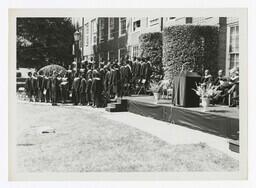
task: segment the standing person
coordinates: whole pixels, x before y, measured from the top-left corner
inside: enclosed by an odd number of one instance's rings
[[[61,81],[60,85],[61,101],[63,104],[67,102],[66,101],[68,97],[68,93],[69,89],[68,91],[69,86],[68,77],[68,72],[66,72],[62,78]]]
[[[110,84],[109,86],[111,77],[109,66],[105,66],[104,69],[105,67],[105,72],[106,72],[104,80],[104,91],[106,103],[108,103],[110,100],[110,95],[109,90]]]
[[[44,77],[42,73],[43,72],[39,72],[39,74],[37,80],[38,95],[38,98],[39,102],[44,102],[43,89],[44,91],[43,85],[43,81]]]
[[[82,74],[82,76],[79,90],[80,94],[80,101],[81,105],[86,105],[86,75],[84,71]]]
[[[95,71],[94,73],[93,71],[93,79],[91,88],[92,92],[93,100],[93,106],[98,108],[102,106],[102,92],[103,90],[102,81],[101,81],[99,73]]]
[[[99,68],[99,76],[102,82],[102,85],[104,85],[104,80],[106,72],[105,71],[104,66],[104,62],[101,62]]]
[[[51,82],[51,92],[52,98],[51,96],[52,100],[52,106],[57,106],[57,88],[58,82],[57,77],[57,73],[55,70],[52,75]]]
[[[149,87],[150,79],[152,72],[152,65],[150,61],[150,59],[148,56],[146,59],[147,63],[146,61],[145,75],[146,83],[145,84],[147,90]]]
[[[37,83],[37,74],[38,73],[34,72],[32,77],[33,93],[35,101],[36,102],[40,101],[38,99],[38,91],[39,89]]]
[[[80,80],[78,72],[76,72],[75,75],[75,77],[72,84],[72,93],[73,101],[74,105],[78,105],[79,99],[79,94]]]
[[[115,63],[113,67],[112,77],[111,81],[112,79],[113,91],[113,92],[115,96],[114,100],[118,100],[117,99],[120,95],[120,73],[118,65]]]
[[[43,78],[43,85],[42,83],[43,87],[43,93],[44,101],[48,103],[50,101],[49,90],[50,88],[48,86],[49,77],[47,76],[50,74],[46,73]]]
[[[61,90],[62,76],[61,77],[62,72],[59,72],[57,75],[57,102],[61,102]]]
[[[46,90],[47,88],[47,91],[49,98],[48,97],[49,101],[47,102],[52,102],[52,85],[51,87],[52,83],[52,80],[53,74],[50,74],[48,78],[47,86]]]
[[[125,77],[124,75],[124,89],[125,89],[124,91],[125,95],[130,95],[131,86],[132,76],[132,69],[130,63],[128,62],[130,61],[126,62],[124,73]]]
[[[32,77],[32,73],[30,72],[28,72],[28,78],[26,78],[25,86],[27,97],[28,95],[29,101],[30,102],[34,101],[32,99],[33,92]]]
[[[86,105],[90,106],[88,105],[92,105],[91,93],[92,79],[92,72],[90,69],[87,71],[87,75],[86,88],[86,101],[89,103]]]
[[[125,86],[125,64],[121,64],[120,69],[119,67],[120,77],[120,81],[119,79],[120,83],[120,96],[123,97],[125,88],[124,84]]]
[[[110,72],[109,70],[110,74],[109,72],[110,76],[109,74],[108,87],[108,92],[110,99],[113,97],[113,76],[114,68],[114,64],[110,64],[109,68],[110,66]]]

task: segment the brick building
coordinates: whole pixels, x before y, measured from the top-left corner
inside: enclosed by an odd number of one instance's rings
[[[174,25],[194,24],[197,25],[213,25],[219,27],[219,40],[218,55],[218,68],[225,70],[227,75],[230,69],[239,65],[239,22],[238,18],[224,17],[157,17],[153,18],[147,17],[100,17],[98,18],[86,18],[74,19],[74,24],[79,25],[78,29],[82,35],[79,44],[83,58],[86,59],[93,57],[97,60],[103,59],[104,60],[112,59],[112,60],[116,59],[120,60],[120,58],[127,54],[132,57],[140,55],[139,36],[144,33],[153,32],[162,32],[163,28]]]

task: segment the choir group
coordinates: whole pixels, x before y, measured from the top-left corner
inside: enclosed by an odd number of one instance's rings
[[[90,61],[84,61],[78,66],[75,61],[65,72],[66,73],[53,71],[50,73],[45,73],[42,71],[34,72],[33,74],[29,71],[25,86],[27,95],[30,101],[43,102],[51,102],[53,106],[59,103],[65,103],[71,100],[74,105],[90,105],[96,107],[104,107],[112,99],[116,100],[118,97],[122,97],[126,95],[129,95],[137,91],[137,89],[143,85],[145,89],[149,87],[150,78],[152,73],[152,66],[149,58],[134,57],[132,61],[127,57],[118,62],[117,60],[110,62],[101,62],[97,63],[92,60]]]

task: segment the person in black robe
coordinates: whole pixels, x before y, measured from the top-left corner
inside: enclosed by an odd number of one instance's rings
[[[110,86],[109,83],[110,85],[111,73],[110,75],[110,70],[108,66],[106,66],[104,67],[106,74],[105,72],[104,85],[104,93],[106,102],[107,104],[110,100],[110,89],[109,91]]]
[[[87,104],[88,106],[92,105],[91,89],[92,83],[92,71],[89,69],[87,72],[86,88],[86,99],[88,104]]]
[[[43,79],[44,75],[43,77],[42,72],[39,72],[39,74],[37,78],[37,82],[38,94],[38,98],[39,102],[44,102],[43,89],[44,91],[43,82],[44,77]]]
[[[35,71],[32,77],[32,81],[33,95],[36,103],[37,102],[39,101],[38,98],[38,91],[39,89],[37,83],[37,74]]]
[[[93,102],[94,103],[93,106],[98,108],[101,107],[102,107],[102,99],[101,101],[103,88],[102,82],[100,78],[100,76],[98,72],[94,71],[93,74],[92,88],[90,89],[92,90]]]
[[[123,97],[124,96],[125,86],[125,64],[122,64],[119,69],[120,75],[120,81],[119,79],[120,83],[120,96]]]
[[[61,97],[61,101],[63,104],[67,102],[65,101],[68,99],[69,89],[68,91],[69,86],[68,75],[70,73],[66,72],[62,78],[61,80],[60,87]]]
[[[25,87],[27,96],[28,96],[30,102],[34,101],[32,99],[33,92],[32,77],[32,73],[30,72],[28,72],[28,78],[26,78]]]
[[[47,92],[46,90],[47,94],[46,95],[50,97],[48,99],[50,100],[47,102],[52,102],[52,91],[51,87],[52,81],[52,76],[54,75],[50,74],[47,81],[46,88]]]
[[[76,72],[75,75],[75,77],[72,84],[72,91],[73,103],[74,105],[78,105],[79,101],[79,92],[80,82],[80,78],[78,72]]]
[[[126,62],[124,70],[124,95],[130,95],[131,86],[132,74],[132,69],[129,63],[128,61],[128,63]]]
[[[58,83],[57,78],[57,74],[54,70],[51,81],[51,92],[52,98],[51,96],[52,100],[52,106],[56,106],[57,104],[57,85]]]
[[[117,64],[114,64],[113,67],[112,77],[111,79],[113,91],[113,93],[115,96],[115,101],[120,95],[120,72],[119,68]]]
[[[146,83],[145,82],[146,89],[149,89],[150,79],[150,78],[152,74],[152,65],[150,61],[150,59],[148,56],[147,59],[145,71],[145,75]]]
[[[86,75],[83,71],[80,85],[80,101],[81,105],[86,105]]]

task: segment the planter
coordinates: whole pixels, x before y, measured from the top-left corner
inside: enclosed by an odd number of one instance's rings
[[[204,113],[206,110],[207,112],[207,107],[209,107],[210,102],[209,98],[205,97],[203,97],[202,100],[202,105]]]
[[[155,100],[155,104],[158,104],[158,102],[160,98],[160,93],[153,93],[154,95]]]

